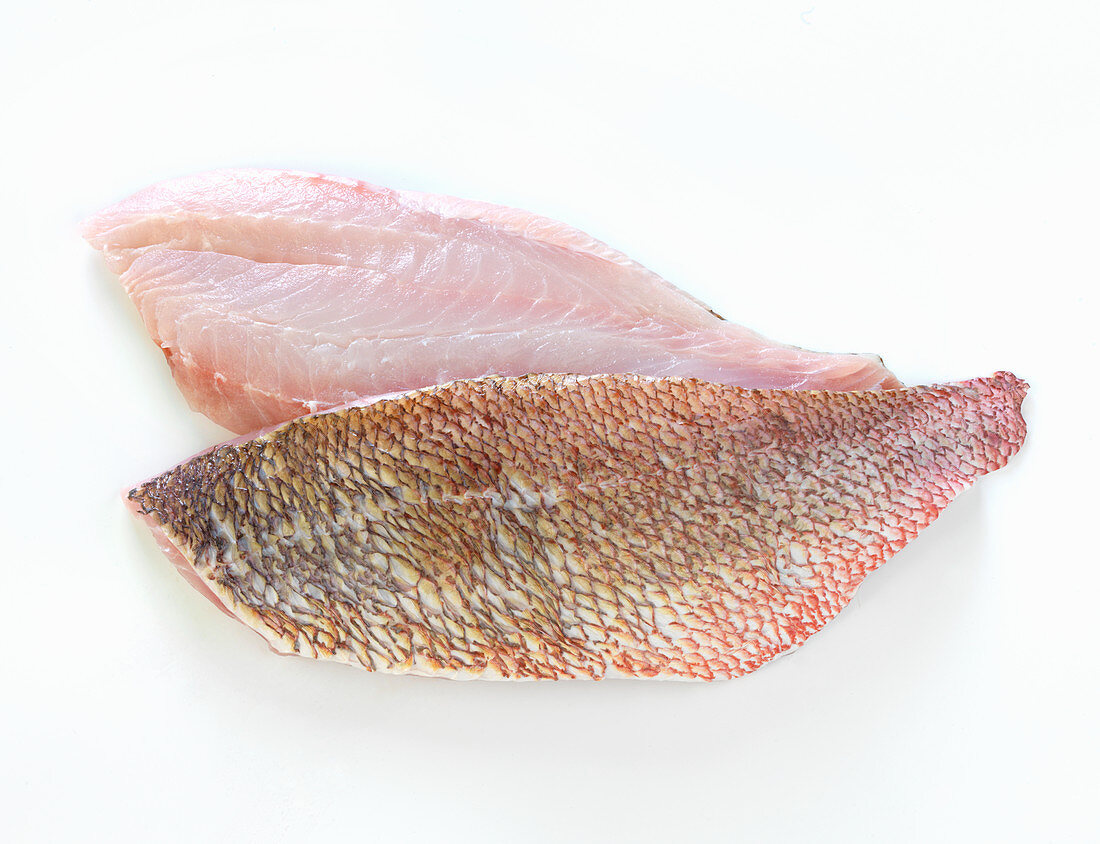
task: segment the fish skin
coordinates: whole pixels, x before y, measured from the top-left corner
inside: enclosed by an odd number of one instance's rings
[[[906,544],[976,477],[1002,467],[1021,446],[1027,429],[1020,410],[1028,385],[1008,372],[951,385],[853,392],[747,390],[689,379],[550,375],[461,381],[295,420],[262,435],[214,448],[131,490],[128,505],[225,610],[261,634],[274,650],[385,671],[470,679],[643,678],[705,680],[743,676],[802,643],[846,606],[865,577]]]
[[[889,388],[901,385],[876,356],[819,353],[777,343],[722,318],[656,274],[581,231],[523,211],[436,195],[394,191],[347,179],[286,171],[230,170],[183,178],[152,186],[86,220],[82,231],[120,277],[191,406],[240,434],[365,396],[492,374],[637,372],[645,375],[690,377],[749,387],[847,390]]]

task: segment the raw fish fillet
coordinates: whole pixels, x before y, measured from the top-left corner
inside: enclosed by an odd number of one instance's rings
[[[898,551],[978,476],[999,468],[1020,448],[1026,431],[1020,408],[1028,385],[1009,373],[956,384],[875,392],[753,391],[687,379],[624,375],[488,378],[447,384],[296,420],[268,433],[217,447],[130,491],[129,502],[187,578],[224,610],[261,634],[275,650],[398,673],[498,679],[621,677],[707,680],[745,675],[806,640],[846,605],[865,576]]]
[[[633,372],[658,376],[684,376],[749,387],[851,390],[900,386],[876,356],[821,354],[776,343],[723,319],[652,272],[580,231],[526,212],[440,196],[388,190],[357,181],[293,172],[240,170],[218,172],[157,184],[87,220],[83,233],[117,272],[192,407],[239,434],[367,396],[492,374]]]

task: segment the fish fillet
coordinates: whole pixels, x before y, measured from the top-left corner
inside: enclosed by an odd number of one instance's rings
[[[156,184],[87,220],[83,233],[117,272],[192,407],[240,434],[362,397],[493,374],[634,372],[654,376],[682,376],[747,387],[853,390],[901,386],[876,356],[822,354],[776,343],[721,318],[654,273],[582,232],[527,212],[441,196],[394,191],[351,180],[293,172],[234,169]]]
[[[497,377],[451,383],[295,420],[270,432],[214,448],[131,490],[127,500],[190,581],[227,612],[261,634],[275,650],[391,672],[492,679],[619,677],[709,680],[742,676],[804,641],[847,605],[863,578],[906,544],[976,477],[1002,467],[1022,445],[1026,429],[1020,410],[1028,385],[1009,373],[953,385],[861,392],[755,391],[686,379],[626,375]]]

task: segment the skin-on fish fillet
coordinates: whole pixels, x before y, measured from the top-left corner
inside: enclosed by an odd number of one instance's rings
[[[130,491],[129,502],[191,582],[230,614],[261,634],[276,651],[344,662],[378,671],[492,679],[623,677],[706,680],[742,676],[804,641],[847,605],[862,580],[930,523],[950,500],[979,476],[999,468],[1021,447],[1026,428],[1020,410],[1028,385],[1009,373],[953,385],[862,392],[754,391],[693,380],[625,375],[486,378],[433,387],[296,420],[265,434],[217,447]]]
[[[682,376],[747,387],[844,390],[890,388],[901,385],[875,356],[818,353],[776,343],[723,319],[652,272],[580,231],[523,211],[439,196],[390,190],[351,180],[294,172],[233,169],[156,184],[87,220],[83,232],[120,277],[192,407],[239,434],[363,397],[491,374],[635,372],[655,376]]]

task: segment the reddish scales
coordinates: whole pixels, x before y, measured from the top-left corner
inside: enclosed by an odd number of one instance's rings
[[[704,680],[742,676],[804,641],[845,606],[864,577],[907,543],[976,477],[1003,466],[1025,438],[1020,406],[1028,385],[1008,373],[954,385],[856,393],[746,390],[686,379],[628,376],[531,376],[458,382],[297,420],[253,439],[213,449],[131,491],[131,506],[227,611],[257,631],[278,651],[338,660],[376,670],[474,678],[648,677]]]

